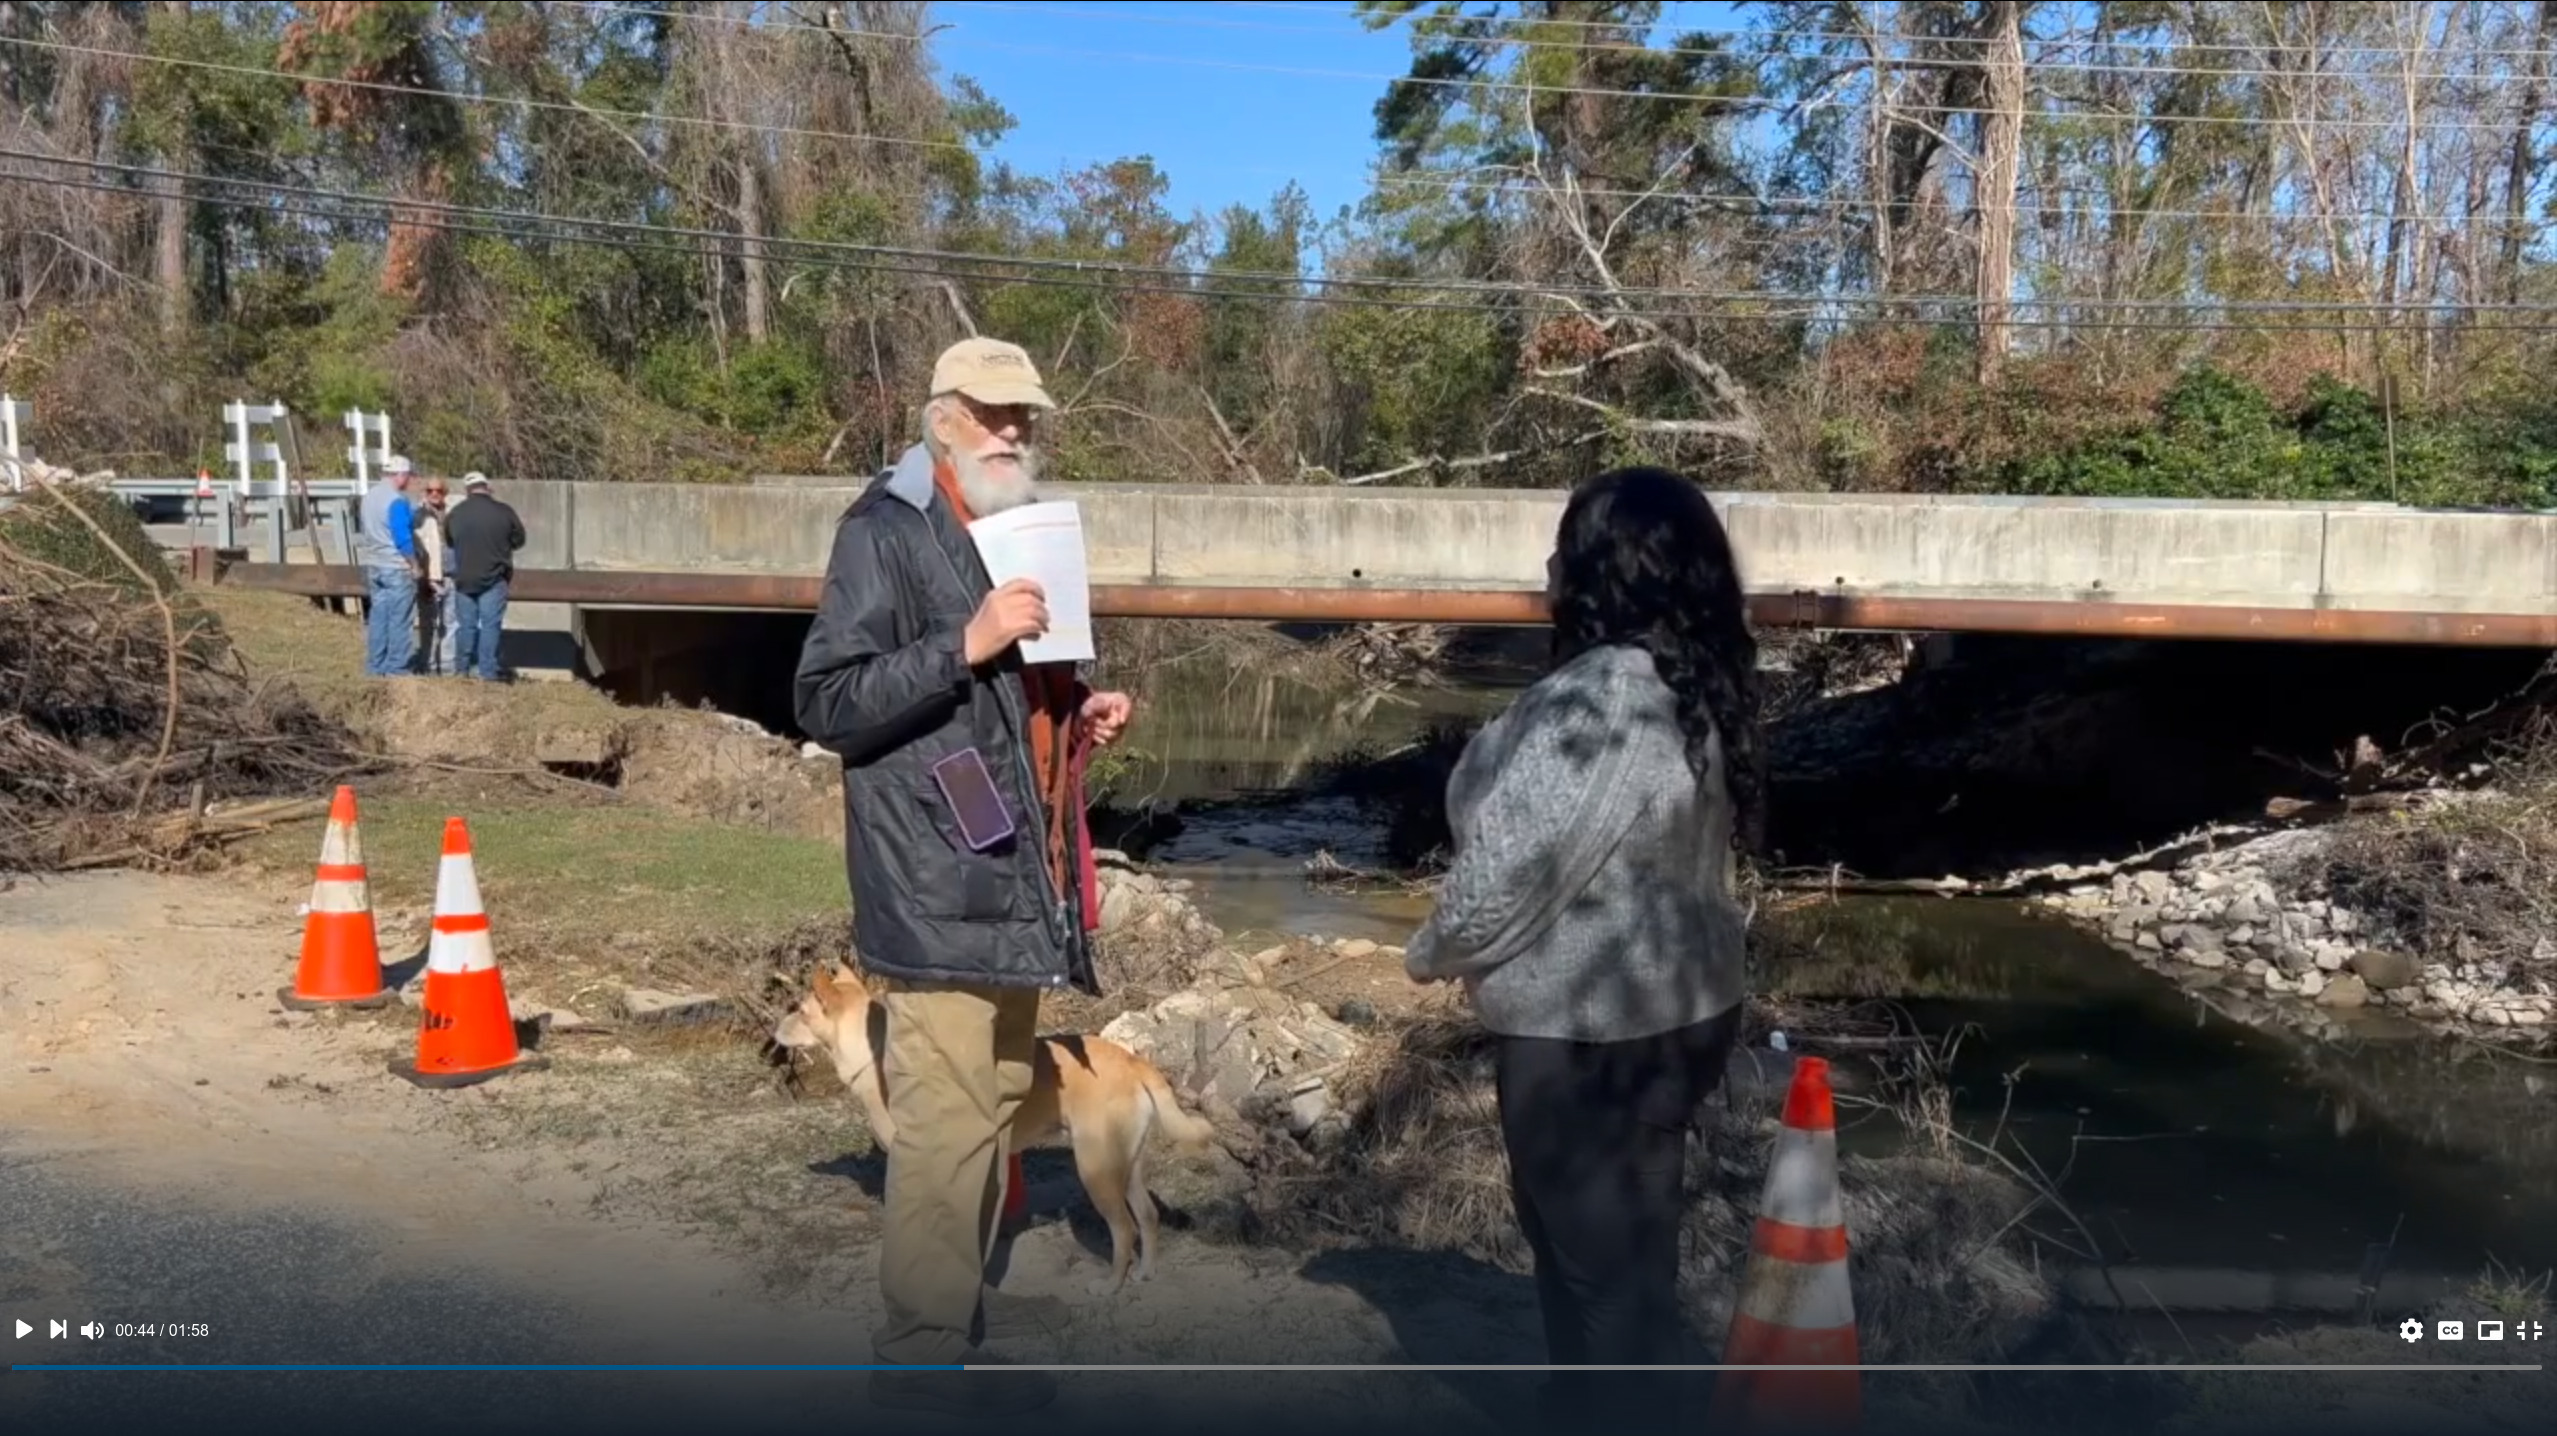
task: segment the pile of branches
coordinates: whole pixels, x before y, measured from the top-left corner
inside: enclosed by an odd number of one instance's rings
[[[240,808],[241,800],[307,799],[361,766],[349,735],[292,694],[253,683],[212,618],[185,595],[129,510],[96,490],[39,482],[0,512],[0,871],[30,872],[174,860],[202,846],[294,815],[271,800]]]

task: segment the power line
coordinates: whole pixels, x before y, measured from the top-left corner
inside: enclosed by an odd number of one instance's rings
[[[2425,213],[2339,212],[2218,210],[2088,204],[2020,204],[2013,207],[2014,214],[2094,218],[2133,216],[2166,219],[2220,220],[2238,223],[2326,223],[2333,220],[2362,225],[2401,223],[2509,223],[2509,216],[2489,212]],[[1583,197],[1649,200],[1671,205],[1745,207],[1776,211],[1864,213],[1888,202],[1863,197],[1712,194],[1673,189],[1631,189],[1611,187],[1580,187],[1574,192]],[[1441,175],[1409,176],[1379,170],[1367,175],[1373,186],[1441,189],[1463,193],[1548,194],[1551,187],[1539,182],[1474,180]],[[2064,186],[2045,187],[2026,181],[2020,187],[2025,194],[2082,194],[2106,199],[2108,192],[2097,188]],[[2533,230],[2546,228],[2550,220],[2524,217],[2523,224]],[[1513,173],[1515,167],[1484,167],[1488,172]]]
[[[1350,80],[1379,85],[1408,84],[1435,88],[1672,103],[1782,114],[1795,108],[1790,102],[1761,97],[1684,94],[1583,85],[1552,85],[1511,79],[1435,76],[1338,70],[1211,58],[981,40],[962,35],[943,43],[1020,54],[1135,62],[1317,79]],[[804,30],[839,36],[911,39],[896,33],[708,14],[622,7],[616,13],[761,29]],[[2131,118],[2143,123],[2181,123],[2242,126],[2295,123],[2290,119],[2149,113],[2133,116],[2028,114],[2028,118]],[[2403,121],[2318,118],[2320,126],[2393,133],[2405,127]],[[2429,121],[2420,128],[2509,134],[2509,125],[2492,121]],[[1975,106],[1897,104],[1891,107],[1898,114],[1951,116],[1976,114]]]
[[[1290,25],[1155,14],[1156,7],[1095,9],[989,0],[968,0],[969,11],[1005,11],[1186,28],[1312,35],[1372,34],[1348,11],[1315,11],[1355,22],[1349,27]],[[600,13],[769,30],[793,30],[921,44],[930,37],[790,20],[617,4],[610,0],[561,0],[566,4]],[[1663,20],[1651,28],[1670,28],[1681,39],[1870,43],[1875,40],[1904,45],[1985,45],[2003,43],[1995,37],[1913,35],[1855,31],[1684,27]],[[2029,54],[2034,48],[2222,52],[2253,55],[2298,48],[2275,43],[2160,42],[2127,39],[2097,40],[2092,37],[2026,35],[2021,39]],[[2301,77],[2290,70],[2072,64],[2032,60],[2034,69],[2123,74]],[[1465,25],[1619,31],[1631,28],[1607,21],[1519,16],[1456,16]],[[2412,45],[2319,48],[2311,53],[2321,59],[2350,54],[2407,58],[2440,55],[2440,46]],[[2460,51],[2478,58],[2540,59],[2557,57],[2557,48],[2489,48]],[[1673,48],[1640,43],[1598,42],[1577,46],[1587,52],[1665,55]],[[2414,78],[2509,84],[2528,79],[2518,75],[2479,76],[2444,71],[2415,73]],[[1448,37],[1478,44],[1529,46],[1550,43],[1541,39],[1459,32]],[[1265,8],[1307,14],[1310,8],[1291,4],[1256,6],[1225,0],[1224,9]],[[2367,78],[2398,78],[2399,71],[2370,71]],[[1398,17],[1383,30],[1421,17]],[[2354,72],[2326,72],[2329,77],[2348,78]],[[1722,52],[1745,60],[1746,51]]]
[[[106,58],[290,81],[298,85],[332,85],[474,104],[512,105],[610,119],[650,121],[804,138],[925,147],[977,153],[962,143],[809,129],[783,125],[657,112],[647,112],[333,77],[21,37],[0,36],[0,43]],[[1406,83],[1572,97],[1614,98],[1773,113],[1801,112],[1801,106],[1771,99],[1677,94],[1656,91],[1545,85],[1513,81],[1350,72],[1102,50],[993,44],[994,48],[1080,59],[1107,59],[1389,84]],[[2223,116],[2164,113],[2066,113],[2037,108],[2026,112],[2028,121],[2120,120],[2140,124],[2198,124],[2240,129],[2311,124],[2321,129],[2399,133],[2407,122],[2308,116]],[[2427,132],[2482,132],[2508,138],[2511,125],[2492,121],[2431,120],[2414,127]],[[1966,116],[1979,111],[1965,106],[1892,104],[1894,115]],[[1881,104],[1879,95],[1857,101],[1813,108],[1863,109]],[[887,34],[786,23],[791,26],[845,35]]]
[[[536,224],[571,224],[772,251],[803,248],[875,259],[1016,268],[1138,278],[1394,291],[1413,287],[1413,282],[1364,276],[1312,276],[1264,270],[1196,269],[1105,260],[1080,260],[746,234],[738,231],[634,221],[556,215],[363,194],[359,192],[57,156],[0,147],[0,157],[192,184],[229,184],[329,200],[393,205],[403,210],[441,212]],[[1421,286],[1446,292],[1567,298],[1745,303],[1959,307],[1980,304],[1973,295],[1876,295],[1581,284],[1537,284],[1514,280],[1424,280]],[[2494,301],[2208,301],[2208,307],[2284,313],[2546,312],[2548,306]],[[2060,297],[2010,299],[2009,308],[2187,310],[2200,302]]]
[[[821,130],[680,114],[623,110],[527,97],[465,92],[385,82],[304,74],[280,69],[199,60],[15,36],[0,36],[1,44],[251,77],[284,80],[299,85],[323,85],[475,104],[506,105],[599,118],[700,126],[708,128],[768,133],[783,136],[938,149],[977,153],[973,147],[959,142]]]
[[[1674,311],[1650,313],[1655,318],[1796,320],[1838,306],[1970,310],[1981,304],[1975,296],[1933,295],[1909,296],[1553,286],[1514,281],[1376,279],[1368,277],[1308,277],[1257,271],[1197,271],[1153,266],[751,236],[736,232],[491,209],[238,178],[201,175],[0,148],[0,158],[189,183],[252,189],[285,199],[341,206],[330,213],[344,218],[344,204],[376,205],[399,213],[357,217],[365,222],[453,228],[416,217],[422,212],[517,226],[495,230],[510,237],[613,244],[698,256],[696,244],[625,242],[521,226],[581,226],[635,235],[752,246],[785,262],[996,283],[1052,283],[1078,288],[1258,302],[1296,302],[1492,312],[1496,306],[1377,298],[1355,291],[1422,291],[1524,300],[1579,297],[1785,306],[1784,312]],[[2549,314],[2549,307],[2529,304],[2195,300],[2153,301],[2061,297],[2011,299],[2008,310],[2140,311],[2280,314],[2432,312]],[[2168,330],[2266,327],[2184,320],[2150,323],[2077,319],[2008,319],[2010,326]],[[101,181],[53,179],[44,182],[149,200],[163,196]],[[2364,334],[2372,322],[2281,325],[2287,331],[2325,329]],[[2536,332],[2557,327],[2552,324],[2468,325],[2472,332]],[[1313,293],[1284,293],[1216,287],[1253,283],[1317,288]],[[1028,269],[1030,276],[952,271],[953,264]],[[197,196],[196,201],[238,209],[249,205]],[[792,257],[787,251],[812,248],[827,257]],[[1322,287],[1352,288],[1352,294],[1325,294]]]
[[[621,119],[801,138],[949,150],[978,155],[976,148],[957,142],[817,129],[656,111],[633,111],[524,97],[465,92],[381,82],[304,75],[284,70],[196,60],[2,35],[0,43],[308,84],[326,84],[482,105],[510,105],[606,120]],[[2134,123],[2169,120],[2236,125],[2361,126],[2397,130],[2398,122],[2147,115],[2054,115],[2043,112],[2029,117],[2043,119],[2119,119]],[[2105,209],[2106,214],[2260,222],[2329,222],[2330,215],[2133,208]],[[1382,173],[1370,176],[1374,185],[1410,188],[1443,188],[1453,192],[1477,192],[1497,186]],[[1871,207],[1864,201],[1791,197],[1758,201],[1766,207],[1854,212]],[[1592,188],[1581,193],[1595,197],[1665,200],[1690,203],[1722,202],[1674,192]],[[2368,224],[2401,222],[2453,223],[2476,219],[2467,215],[2382,215],[2338,214],[2330,217]],[[2465,128],[2507,133],[2505,125],[2442,122],[2426,128]],[[2071,207],[2019,206],[2017,214],[2086,213]],[[616,13],[704,19],[720,18],[629,8]],[[1900,113],[1970,113],[1957,107],[1900,107]],[[1653,99],[1688,99],[1650,92],[1604,92]],[[766,22],[813,30],[827,29],[798,22]],[[1546,93],[1593,93],[1546,87]]]
[[[1968,35],[1915,35],[1833,30],[1765,30],[1677,27],[1680,33],[1716,38],[1748,38],[1772,34],[1801,39],[1863,43],[1875,38],[1945,46],[2001,44],[1999,37]],[[2260,54],[2270,51],[2295,51],[2302,47],[2271,40],[2253,43],[2235,42],[2177,41],[2160,47],[2158,42],[2119,37],[2110,39],[2070,36],[2042,37],[2026,35],[2023,43],[2089,49],[2162,49],[2191,52]],[[1629,28],[1614,22],[1571,18],[1490,15],[1446,17],[1484,26],[1618,30]],[[2320,58],[2348,55],[2401,56],[2437,53],[2435,46],[2421,43],[2408,45],[2316,47],[2308,52]],[[1221,9],[1280,10],[1299,15],[1318,13],[1358,23],[1361,17],[1350,11],[1319,10],[1307,5],[1259,0],[1221,0]],[[2502,47],[2468,52],[2491,57],[2529,59],[2557,56],[2557,49],[2534,47]]]
[[[1491,304],[1307,294],[1276,295],[1044,276],[988,276],[840,259],[800,260],[811,268],[933,279],[1055,288],[1112,295],[1153,294],[1204,301],[1225,301],[1407,311],[1414,310],[1499,315],[1510,311]],[[698,248],[671,243],[562,234],[537,234],[510,227],[356,212],[345,208],[294,201],[266,207],[251,201],[193,195],[189,202],[231,209],[262,209],[287,215],[388,228],[395,226],[524,242],[552,242],[596,248],[697,258]],[[2008,329],[2185,334],[2224,332],[2367,335],[2373,326],[2348,322],[2310,321],[2272,325],[2234,321],[2038,320],[2011,317]],[[1646,317],[1657,321],[1685,319],[1703,322],[1815,322],[1819,316],[1799,309],[1761,312],[1650,311]],[[2557,322],[2465,325],[2464,333],[2481,335],[2557,333]],[[156,196],[100,181],[64,179],[51,184],[147,200]],[[1903,321],[1930,328],[1953,322],[1943,317]]]
[[[970,11],[1005,11],[1183,28],[1311,35],[1373,34],[1358,28],[1292,25],[1157,14],[1153,5],[1138,9],[1093,9],[987,0],[969,0]],[[2024,38],[2029,64],[2038,72],[2051,72],[2217,78],[2299,78],[2298,72],[2275,69],[2060,63],[2031,57],[2035,45],[2075,49],[2084,46],[2071,38]],[[1669,26],[1678,38],[1775,41],[1808,38],[1861,42],[1868,38],[1854,32],[1802,32],[1778,30],[1698,30]],[[2452,71],[2417,71],[2410,78],[2488,85],[2525,84],[2531,77],[2521,74],[2475,75]],[[1583,53],[1669,56],[1678,52],[1668,45],[1603,41],[1575,45]],[[704,13],[648,11],[668,17],[729,24],[783,26],[794,22],[750,20]],[[1549,43],[1538,39],[1499,35],[1457,34],[1449,37],[1479,44],[1528,47]],[[2437,56],[2442,52],[2427,45],[2372,51],[2399,56]],[[1927,37],[1875,35],[1875,39],[1910,45],[1929,43]],[[2509,52],[2520,58],[2548,58],[2557,51],[2533,50]],[[1753,58],[1749,51],[1733,49],[1716,52],[1742,61]],[[1545,25],[1565,22],[1512,16],[1522,24]],[[611,8],[606,0],[575,0],[589,8]],[[2401,78],[2400,71],[2373,71],[2370,78]],[[2472,50],[2460,53],[2483,57],[2493,52]],[[1465,17],[1479,22],[1503,17]],[[1976,43],[1980,37],[1953,37]],[[1606,22],[1569,22],[1602,26]],[[801,28],[828,29],[802,23]]]
[[[974,147],[958,142],[818,129],[654,111],[634,111],[525,97],[466,92],[381,82],[305,75],[290,71],[149,54],[22,37],[0,36],[4,44],[307,84],[332,85],[482,105],[513,106],[607,120],[647,121],[789,137],[947,150],[980,155]],[[1370,176],[1372,184],[1476,192],[1487,187],[1466,181],[1449,181],[1379,172]],[[2277,219],[2285,217],[2231,212],[2124,209],[2106,212],[2188,218]],[[1584,189],[1582,194],[1597,197],[1695,200],[1678,193],[1616,189]],[[1861,209],[1870,206],[1860,201],[1822,201],[1806,198],[1764,202],[1774,207]],[[755,23],[730,18],[607,6],[622,14],[724,21],[733,24]],[[2353,216],[2361,223],[2396,221],[2450,222],[2470,217],[2457,215]],[[796,22],[763,22],[820,31],[828,28]],[[2017,213],[2066,212],[2027,207]],[[572,0],[594,7],[605,0]],[[2301,217],[2324,223],[2325,215]],[[1650,94],[1659,99],[1684,98]],[[1284,173],[1257,169],[1251,173]]]

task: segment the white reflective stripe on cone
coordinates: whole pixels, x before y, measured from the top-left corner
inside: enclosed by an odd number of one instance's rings
[[[436,916],[482,915],[484,911],[471,857],[466,854],[445,855],[440,862],[434,910]]]
[[[1808,1131],[1783,1127],[1776,1136],[1761,1215],[1796,1227],[1827,1228],[1843,1226],[1843,1212],[1838,1182],[1835,1131]]]
[[[1806,1265],[1752,1251],[1735,1309],[1764,1324],[1797,1330],[1824,1331],[1854,1327],[1855,1321],[1846,1262],[1837,1261]]]
[[[368,885],[364,881],[321,880],[314,883],[308,911],[315,913],[363,913],[369,911]]]
[[[428,966],[430,971],[451,975],[494,969],[496,965],[491,941],[487,931],[464,933],[436,933],[432,938]]]
[[[362,861],[360,839],[354,827],[333,820],[327,825],[320,862],[324,865],[360,865]]]

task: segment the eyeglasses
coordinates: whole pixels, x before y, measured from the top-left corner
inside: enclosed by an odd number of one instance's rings
[[[974,421],[989,433],[999,434],[1009,427],[1025,435],[1035,432],[1042,412],[1033,406],[1024,404],[990,405],[963,394],[959,396],[964,407]]]

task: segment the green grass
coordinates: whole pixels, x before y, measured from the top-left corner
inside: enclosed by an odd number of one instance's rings
[[[361,727],[372,715],[388,681],[364,673],[365,633],[360,613],[335,614],[300,596],[219,586],[192,590],[219,619],[230,640],[255,678],[288,683],[323,713]],[[487,702],[502,705],[510,720],[529,729],[554,720],[577,721],[615,713],[611,699],[580,683],[534,681],[487,693]]]
[[[350,699],[363,690],[364,633],[360,617],[332,614],[299,596],[216,586],[192,590],[214,614],[253,675],[288,682],[324,712],[343,717]]]
[[[849,911],[842,854],[829,842],[712,825],[623,803],[518,797],[461,801],[453,797],[359,791],[360,832],[376,910],[431,904],[446,818],[462,815],[469,825],[477,874],[503,959],[531,943],[591,958],[674,950],[704,940],[750,940]],[[316,862],[323,824],[309,821],[278,828],[244,844],[242,855],[281,873],[303,869]]]
[[[2552,1272],[2543,1272],[2534,1277],[2508,1269],[2497,1262],[2471,1284],[2466,1293],[2469,1299],[2498,1316],[2517,1321],[2541,1319],[2549,1313]]]

